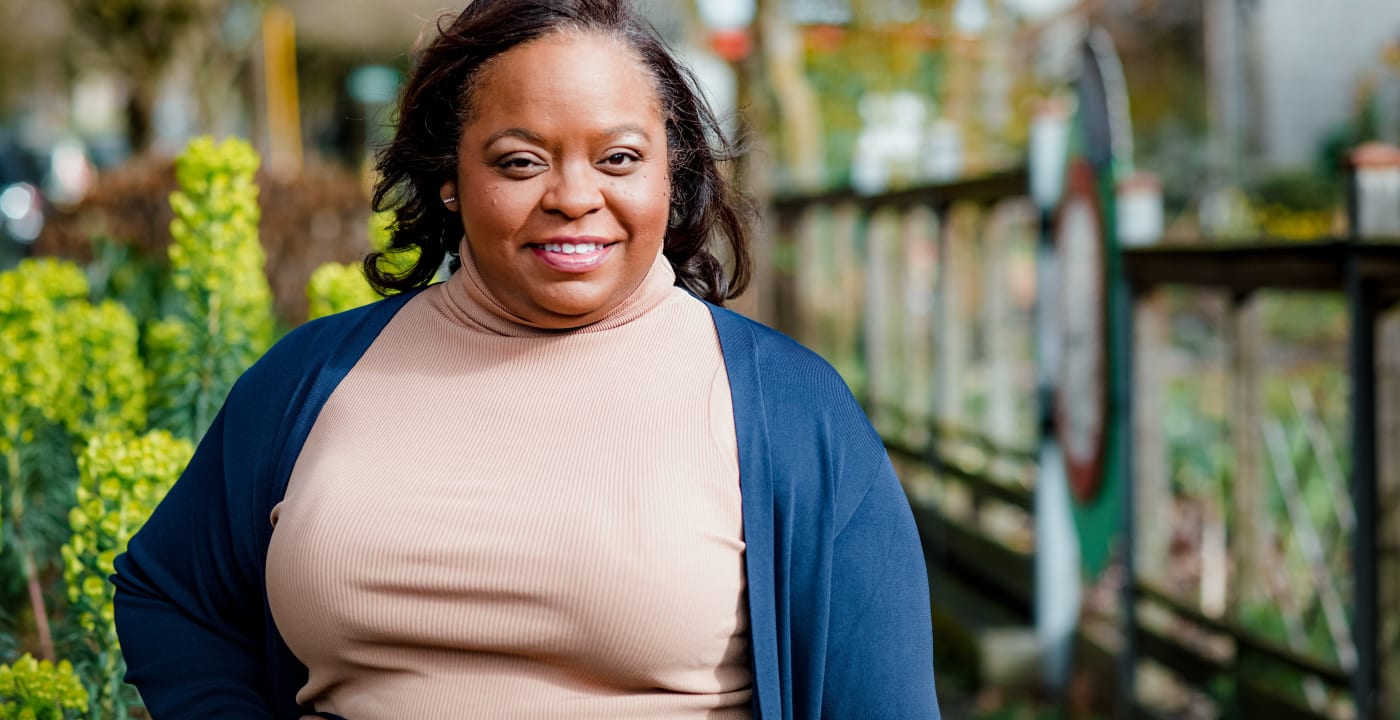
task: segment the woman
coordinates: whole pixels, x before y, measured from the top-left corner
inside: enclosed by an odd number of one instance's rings
[[[880,443],[838,376],[821,360],[776,333],[719,307],[747,282],[747,229],[709,143],[721,136],[693,83],[643,21],[615,0],[476,0],[425,49],[403,93],[397,137],[380,157],[376,206],[397,211],[392,250],[418,248],[417,264],[396,275],[370,256],[367,273],[391,298],[366,308],[308,324],[290,334],[240,380],[182,478],[117,563],[117,619],[129,671],[154,717],[539,718],[936,718],[926,574],[912,517]],[[451,249],[461,266],[446,282],[422,289]],[[728,242],[733,277],[708,248],[712,235]]]

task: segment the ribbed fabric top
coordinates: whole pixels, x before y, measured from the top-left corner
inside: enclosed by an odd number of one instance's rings
[[[728,381],[712,319],[705,305],[674,285],[674,274],[663,256],[625,302],[598,323],[564,333],[528,327],[490,296],[464,248],[462,271],[409,301],[330,396],[298,457],[285,498],[273,511],[274,531],[267,559],[267,590],[277,629],[310,672],[298,702],[354,720],[447,717],[520,718],[750,718],[751,678],[736,443]]]

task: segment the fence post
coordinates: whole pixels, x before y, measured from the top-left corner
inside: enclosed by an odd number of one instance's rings
[[[987,399],[983,430],[987,437],[1003,447],[1015,445],[1015,374],[1013,334],[1019,329],[1014,326],[1009,271],[1016,207],[1008,202],[988,208],[981,235],[982,253],[982,317]]]
[[[1357,522],[1352,542],[1352,559],[1355,579],[1353,633],[1357,643],[1357,663],[1352,675],[1357,720],[1371,720],[1380,717],[1379,596],[1379,560],[1377,550],[1377,383],[1376,323],[1379,312],[1377,293],[1364,277],[1356,247],[1347,258],[1346,279],[1351,318],[1349,358],[1351,381],[1352,428],[1352,490]],[[1358,242],[1373,238],[1400,236],[1400,148],[1370,142],[1358,148],[1349,155],[1348,210],[1352,238]]]
[[[904,415],[918,422],[906,423],[904,440],[918,447],[930,441],[929,420],[934,417],[932,399],[934,380],[933,343],[937,285],[936,280],[937,265],[942,261],[937,254],[937,240],[938,220],[932,209],[920,204],[908,212],[901,233],[901,243],[904,249],[904,288],[903,307],[908,319],[904,326],[903,355],[906,359]]]
[[[1235,458],[1231,508],[1233,515],[1227,519],[1227,527],[1236,528],[1229,541],[1229,554],[1235,571],[1230,578],[1228,593],[1231,616],[1238,621],[1243,604],[1262,599],[1267,567],[1262,552],[1268,542],[1263,521],[1265,510],[1262,476],[1263,471],[1258,430],[1262,416],[1262,403],[1260,389],[1262,352],[1264,343],[1257,296],[1243,295],[1233,298],[1226,310],[1225,329],[1230,378],[1229,401],[1229,428]]]
[[[1165,389],[1171,381],[1166,357],[1170,346],[1167,296],[1157,287],[1132,296],[1136,336],[1133,341],[1135,358],[1131,386],[1135,411],[1129,422],[1134,439],[1132,480],[1136,503],[1134,510],[1136,531],[1135,566],[1139,577],[1159,581],[1163,578],[1152,569],[1165,567],[1170,531],[1170,514],[1167,509],[1173,507],[1163,422]]]
[[[834,263],[836,301],[832,307],[834,322],[831,350],[837,368],[845,375],[856,396],[864,401],[868,399],[868,368],[863,367],[864,361],[860,351],[864,303],[865,264],[862,249],[865,240],[859,234],[865,230],[865,217],[854,203],[845,202],[837,206],[833,213],[833,230],[831,256],[826,262]]]
[[[829,322],[824,295],[832,291],[824,274],[823,254],[829,251],[830,243],[823,241],[822,234],[831,232],[832,218],[826,217],[814,206],[801,208],[794,233],[793,283],[795,334],[801,342],[821,353],[829,352],[827,330]]]
[[[1400,239],[1400,148],[1377,142],[1362,144],[1348,156],[1348,216],[1351,233],[1355,239],[1385,238]]]
[[[1117,236],[1120,244],[1125,247],[1137,247],[1155,244],[1161,240],[1164,228],[1164,213],[1161,183],[1155,174],[1139,171],[1120,181],[1117,186],[1116,220]]]
[[[1137,462],[1134,434],[1131,430],[1132,419],[1140,412],[1135,405],[1134,397],[1138,351],[1136,324],[1137,320],[1136,305],[1138,294],[1146,288],[1134,288],[1128,278],[1124,277],[1122,282],[1111,285],[1110,308],[1111,337],[1119,359],[1115,372],[1119,374],[1119,382],[1115,383],[1115,405],[1130,424],[1130,430],[1125,436],[1118,461],[1122,479],[1122,550],[1123,578],[1119,593],[1121,645],[1118,661],[1115,717],[1130,719],[1140,716],[1137,704],[1137,678],[1138,664],[1137,649],[1139,574],[1137,539],[1139,511],[1142,502],[1138,495],[1138,484],[1133,472]]]
[[[972,331],[969,304],[975,263],[974,246],[975,231],[967,207],[955,206],[944,210],[940,231],[943,251],[939,287],[940,298],[938,351],[939,385],[939,404],[936,412],[939,425],[965,431],[969,427],[966,403]]]
[[[1380,422],[1380,437],[1393,439],[1380,445],[1379,507],[1382,513],[1378,520],[1380,608],[1400,608],[1400,444],[1392,440],[1400,437],[1400,309],[1392,309],[1380,322],[1380,355],[1378,359]],[[1380,631],[1380,677],[1382,717],[1400,717],[1400,613],[1390,612],[1382,616]]]
[[[894,326],[902,315],[897,297],[902,286],[898,281],[899,263],[892,255],[900,251],[899,217],[891,207],[872,211],[868,219],[865,248],[866,276],[864,292],[865,302],[863,337],[867,409],[873,424],[882,435],[887,436],[892,432],[892,419],[901,418],[897,401],[903,388],[902,376],[897,372],[898,354],[892,351],[892,340],[898,336]]]
[[[1376,527],[1377,512],[1376,455],[1376,434],[1375,297],[1362,276],[1358,259],[1353,255],[1347,261],[1347,292],[1351,319],[1349,357],[1351,381],[1351,434],[1353,455],[1351,485],[1357,521],[1352,543],[1354,590],[1353,634],[1357,643],[1357,663],[1353,673],[1353,692],[1357,705],[1356,720],[1374,720],[1377,716],[1377,633],[1378,629]]]

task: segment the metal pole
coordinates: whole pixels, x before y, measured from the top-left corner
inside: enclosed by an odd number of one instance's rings
[[[1035,623],[1042,654],[1042,675],[1046,690],[1054,696],[1062,695],[1068,687],[1072,671],[1075,632],[1081,608],[1080,554],[1071,507],[1072,502],[1063,454],[1057,440],[1054,404],[1059,363],[1056,347],[1063,337],[1055,322],[1060,283],[1057,258],[1046,211],[1042,211],[1042,234],[1038,251],[1037,332],[1042,349],[1038,356],[1040,431],[1037,475],[1034,497],[1035,533]]]
[[[1353,635],[1357,649],[1352,685],[1357,720],[1373,720],[1381,717],[1380,676],[1379,556],[1377,539],[1378,511],[1376,326],[1379,314],[1377,291],[1367,283],[1360,264],[1366,238],[1400,231],[1400,215],[1394,212],[1400,187],[1400,149],[1373,143],[1358,147],[1348,156],[1347,203],[1351,240],[1345,267],[1346,290],[1350,312],[1349,370],[1351,379],[1352,500],[1356,515],[1351,547],[1354,581]]]
[[[1133,291],[1125,274],[1111,284],[1111,314],[1112,332],[1119,361],[1116,368],[1115,399],[1116,411],[1127,429],[1122,435],[1119,470],[1122,486],[1122,548],[1123,575],[1120,597],[1122,645],[1119,655],[1118,678],[1119,684],[1117,718],[1131,718],[1135,716],[1136,652],[1136,591],[1135,540],[1136,526],[1135,487],[1133,471],[1134,434],[1132,430],[1134,413],[1132,401],[1135,339]]]
[[[1379,635],[1377,527],[1377,458],[1376,430],[1377,426],[1375,349],[1376,299],[1361,274],[1358,252],[1354,247],[1347,259],[1346,278],[1351,320],[1349,358],[1351,381],[1352,422],[1351,427],[1353,456],[1351,489],[1356,521],[1351,547],[1354,575],[1354,594],[1353,633],[1357,646],[1357,658],[1352,685],[1357,720],[1375,720],[1380,717],[1379,706],[1378,639]]]

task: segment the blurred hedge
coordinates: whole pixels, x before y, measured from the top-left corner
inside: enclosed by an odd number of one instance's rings
[[[286,326],[296,326],[308,318],[306,287],[313,271],[324,263],[357,263],[371,249],[366,230],[370,213],[366,187],[357,172],[325,162],[309,161],[296,177],[280,177],[260,170],[256,178],[262,214],[258,232],[267,257],[267,276],[272,288],[277,318]],[[93,241],[104,238],[131,249],[141,260],[164,266],[172,216],[168,197],[176,189],[174,159],[143,157],[101,174],[92,191],[74,210],[54,213],[35,245],[35,255],[63,257],[84,265],[94,260]]]

